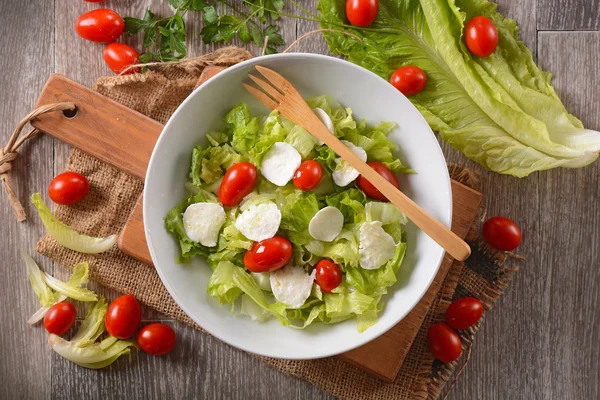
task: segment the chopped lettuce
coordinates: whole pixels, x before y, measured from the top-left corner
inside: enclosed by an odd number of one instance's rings
[[[534,63],[532,54],[518,38],[518,28],[514,20],[506,18],[496,11],[496,4],[483,0],[380,0],[378,16],[368,30],[346,26],[345,0],[320,0],[317,6],[322,18],[321,27],[335,30],[324,33],[331,53],[346,55],[349,60],[370,70],[387,80],[396,68],[406,65],[416,65],[427,73],[427,85],[423,91],[409,98],[434,130],[438,131],[443,139],[470,158],[490,170],[519,177],[527,176],[533,172],[558,167],[582,167],[596,160],[600,151],[600,132],[586,129],[578,119],[568,113],[550,84],[551,75],[540,70]],[[490,57],[480,58],[470,54],[464,43],[463,34],[466,21],[481,15],[490,18],[498,30],[499,42],[496,50]],[[384,155],[388,149],[376,147],[369,153],[369,160],[378,158],[394,171],[403,171],[402,167]],[[348,31],[354,35],[350,36],[337,31]],[[341,134],[340,129],[336,124],[336,135]],[[369,138],[382,138],[378,133]]]
[[[63,223],[56,218],[44,202],[39,192],[32,195],[32,202],[36,208],[43,224],[51,237],[55,239],[61,245],[77,252],[94,254],[104,252],[113,247],[117,239],[117,235],[111,235],[105,238],[100,238],[92,237],[79,233],[72,228]]]
[[[76,347],[84,347],[94,343],[104,332],[105,328],[104,321],[108,306],[104,297],[101,296],[98,302],[90,303],[88,306],[88,311],[85,318],[75,336],[70,340]]]
[[[80,286],[83,283],[87,282],[89,274],[89,264],[86,262],[77,264],[74,268],[73,276],[74,274],[76,279],[73,279],[74,285],[70,278],[69,282],[64,282],[46,273],[45,276],[45,280],[48,286],[57,292],[70,298],[81,301],[97,301],[97,295],[93,292]]]
[[[39,268],[33,259],[25,252],[21,252],[23,258],[27,267],[27,273],[33,289],[41,305],[46,308],[51,307],[55,301],[55,296],[52,290],[46,283],[43,272]]]
[[[122,355],[130,353],[129,347],[136,347],[132,341],[124,340],[117,340],[109,347],[102,349],[100,343],[96,343],[83,347],[79,347],[71,341],[68,341],[54,334],[50,334],[48,341],[52,349],[61,356],[83,367],[93,369],[103,368],[111,364]]]
[[[184,262],[197,255],[205,257],[212,270],[207,289],[208,294],[219,302],[257,321],[275,318],[284,326],[301,329],[318,322],[328,324],[356,318],[358,330],[362,332],[377,321],[377,315],[383,306],[381,297],[394,282],[406,247],[405,239],[401,224],[406,222],[405,216],[390,204],[370,201],[355,185],[345,189],[334,185],[331,178],[338,156],[325,145],[321,144],[306,130],[283,118],[275,110],[266,117],[253,117],[247,104],[241,103],[226,114],[224,130],[208,133],[208,147],[196,146],[192,151],[192,159],[187,187],[190,193],[165,216],[165,225],[179,243],[181,253],[177,261]],[[282,215],[278,234],[287,238],[293,245],[291,265],[303,266],[309,274],[322,258],[330,259],[340,265],[345,277],[343,283],[332,294],[322,292],[317,284],[313,284],[310,296],[300,308],[289,309],[276,299],[271,290],[269,273],[248,273],[242,257],[253,244],[235,226],[236,217],[248,207],[275,201]],[[224,172],[234,162],[245,159],[259,168],[263,156],[274,143],[283,141],[292,145],[304,159],[314,159],[325,169],[320,183],[313,191],[298,190],[291,182],[281,187],[274,185],[259,174],[253,191],[234,207],[225,207],[226,219],[215,247],[205,247],[188,239],[183,226],[182,214],[190,204],[206,201],[218,202],[214,194],[218,191]],[[357,120],[349,108],[345,108],[329,97],[322,96],[308,100],[310,106],[322,108],[332,119],[337,137],[349,140],[365,149],[369,160],[382,162],[395,172],[412,173],[394,154],[396,147],[387,137],[395,124],[383,122],[369,127],[364,120]],[[366,272],[360,266],[358,227],[366,220],[380,220],[397,244],[395,256],[380,269]],[[333,242],[322,242],[314,239],[308,231],[310,221],[318,211],[327,205],[336,207],[343,213],[345,226]],[[100,346],[103,351],[113,344],[103,341]],[[87,334],[92,341],[95,335]]]

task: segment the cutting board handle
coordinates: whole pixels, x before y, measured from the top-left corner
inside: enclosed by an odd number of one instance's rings
[[[41,115],[30,123],[37,129],[71,145],[94,157],[138,178],[144,179],[152,151],[163,128],[162,124],[131,109],[113,101],[61,75],[55,74],[49,78],[38,99],[36,107],[57,102],[72,102],[77,106],[74,114],[57,112]]]

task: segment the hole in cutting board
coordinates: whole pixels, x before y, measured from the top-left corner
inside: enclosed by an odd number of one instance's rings
[[[75,108],[71,110],[67,109],[68,110],[63,110],[63,114],[66,118],[70,119],[74,118],[77,114],[78,113],[78,109],[76,105]]]

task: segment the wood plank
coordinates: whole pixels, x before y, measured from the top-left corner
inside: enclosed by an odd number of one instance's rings
[[[162,124],[109,99],[63,76],[56,74],[50,77],[38,99],[36,106],[40,106],[60,102],[73,102],[77,108],[74,117],[67,117],[61,113],[48,113],[31,122],[37,129],[79,149],[96,158],[112,165],[123,171],[140,179],[144,179],[151,154],[163,128]]]
[[[20,157],[12,163],[11,175],[18,195],[28,216],[27,222],[18,223],[2,189],[0,196],[0,218],[3,239],[0,243],[0,252],[2,256],[0,300],[2,304],[0,331],[0,346],[2,353],[0,360],[0,398],[51,399],[51,358],[48,350],[47,335],[43,327],[29,327],[25,322],[40,306],[28,280],[25,267],[20,255],[21,250],[34,255],[35,242],[43,233],[43,228],[28,197],[36,191],[44,192],[52,176],[52,164],[53,152],[51,139],[41,136],[26,143],[19,151]],[[2,73],[0,77],[0,85],[4,96],[0,106],[0,130],[2,137],[2,147],[21,118],[34,108],[35,99],[53,68],[54,60],[54,2],[35,0],[24,2],[17,0],[5,0],[0,3],[0,24],[2,31],[0,42],[3,52]],[[52,263],[47,260],[39,259],[40,265],[52,273]]]
[[[538,30],[600,30],[600,2],[597,0],[537,0],[537,8],[539,16],[537,23]]]
[[[105,370],[97,371],[82,368],[53,353],[53,399],[124,399],[225,399],[229,400],[266,399],[292,399],[315,400],[328,399],[332,397],[306,382],[286,376],[277,370],[268,367],[258,359],[224,344],[211,336],[202,334],[191,328],[182,324],[161,320],[174,328],[177,335],[177,342],[173,351],[166,356],[151,356],[139,350],[133,350],[130,355],[123,356],[114,364]]]
[[[369,343],[354,350],[340,355],[342,359],[377,376],[383,380],[389,382],[393,382],[422,324],[424,316],[431,306],[443,282],[445,277],[453,262],[452,258],[446,255],[434,280],[424,296],[410,313],[400,322],[386,333]],[[462,238],[466,236],[474,219],[478,214],[482,197],[481,193],[452,180],[452,191],[454,208],[453,212],[452,231]]]

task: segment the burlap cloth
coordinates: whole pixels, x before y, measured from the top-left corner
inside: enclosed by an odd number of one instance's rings
[[[443,364],[435,361],[427,350],[426,330],[432,323],[441,319],[448,305],[453,299],[469,295],[483,300],[487,312],[502,293],[508,279],[514,270],[503,267],[505,257],[487,246],[473,228],[467,238],[474,252],[465,264],[454,263],[394,383],[385,383],[369,374],[334,357],[309,361],[292,361],[262,358],[264,362],[290,375],[303,379],[336,396],[349,399],[421,399],[438,397],[458,363]],[[204,67],[208,65],[230,66],[253,56],[247,51],[235,48],[226,48],[204,56],[168,66],[143,74],[99,78],[93,89],[164,124],[178,106],[192,91]],[[66,169],[80,172],[89,178],[91,190],[84,200],[71,207],[57,206],[54,211],[58,218],[81,232],[94,236],[104,236],[120,232],[143,189],[143,182],[74,149],[70,155]],[[93,267],[93,279],[120,292],[132,293],[144,304],[197,329],[201,330],[178,306],[168,293],[153,267],[137,261],[122,253],[116,248],[98,255],[85,255],[63,248],[47,235],[38,243],[37,251],[67,268],[86,259]],[[475,185],[472,176],[459,167],[450,167],[451,177],[471,186]],[[472,336],[480,326],[462,334],[465,350],[471,345]]]

